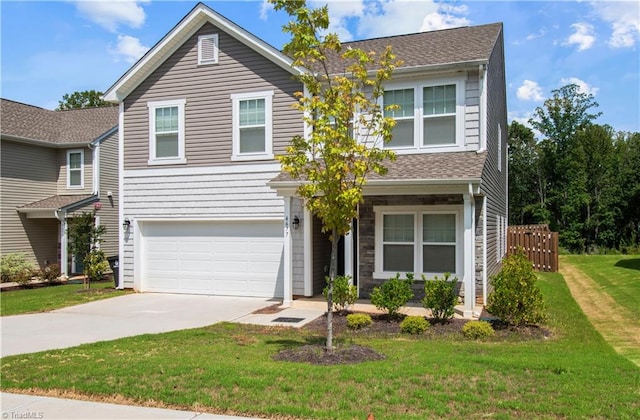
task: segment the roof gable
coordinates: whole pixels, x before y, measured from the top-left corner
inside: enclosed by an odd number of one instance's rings
[[[55,146],[84,144],[88,144],[101,137],[105,134],[114,130],[118,123],[118,108],[113,106],[54,111],[5,99],[0,99],[0,113],[1,117],[0,132],[3,137],[51,144]]]
[[[221,29],[226,33],[292,74],[299,74],[301,70],[293,66],[293,60],[275,48],[224,17],[202,3],[198,3],[174,28],[153,47],[113,85],[105,92],[104,99],[113,102],[120,102],[125,98],[184,43],[206,23],[208,22]]]

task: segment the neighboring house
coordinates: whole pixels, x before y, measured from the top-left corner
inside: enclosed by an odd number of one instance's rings
[[[1,98],[0,103],[0,201],[1,205],[0,242],[0,255],[18,252],[26,253],[30,260],[39,267],[58,262],[64,275],[80,271],[67,250],[67,227],[69,219],[76,213],[95,210],[96,223],[106,226],[106,233],[100,246],[107,256],[116,256],[118,251],[118,148],[118,107],[109,107],[54,111]]]
[[[104,94],[106,100],[120,103],[121,192],[121,220],[132,224],[121,236],[121,285],[143,291],[277,297],[287,304],[296,296],[311,296],[322,292],[329,263],[329,244],[316,218],[309,214],[295,194],[296,182],[281,172],[274,155],[282,154],[293,136],[305,132],[301,115],[290,107],[303,87],[291,77],[303,70],[292,67],[289,57],[200,3]],[[349,43],[366,49],[381,50],[389,44],[404,63],[387,86],[384,102],[400,105],[393,141],[387,146],[399,153],[385,177],[371,175],[353,232],[341,242],[340,271],[353,277],[361,297],[368,297],[373,288],[398,272],[426,273],[428,277],[452,271],[462,282],[466,316],[471,316],[477,299],[486,300],[488,277],[498,270],[504,249],[507,204],[506,131],[506,100],[502,24],[492,24]],[[336,62],[334,72],[343,71]]]

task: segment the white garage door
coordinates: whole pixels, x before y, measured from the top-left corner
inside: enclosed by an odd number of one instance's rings
[[[145,222],[141,224],[143,278],[142,291],[157,292],[267,297],[283,297],[283,234],[281,222],[243,221],[241,222]]]

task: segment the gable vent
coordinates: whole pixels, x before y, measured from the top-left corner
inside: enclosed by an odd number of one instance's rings
[[[205,35],[199,36],[198,41],[198,64],[216,64],[218,61],[218,34],[213,34],[209,35]]]

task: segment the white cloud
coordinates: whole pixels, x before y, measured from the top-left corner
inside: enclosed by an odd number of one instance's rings
[[[517,89],[516,93],[517,99],[524,100],[541,101],[544,99],[541,88],[537,82],[529,80],[524,80],[523,84]]]
[[[118,35],[118,42],[116,48],[109,51],[114,55],[123,57],[128,63],[134,63],[147,52],[150,48],[141,44],[139,39],[131,36],[125,35]]]
[[[636,1],[628,2],[592,2],[593,9],[600,19],[610,24],[612,29],[612,33],[608,41],[609,45],[614,48],[619,48],[632,47],[638,42],[640,42],[640,2]]]
[[[593,25],[586,23],[575,23],[570,26],[575,29],[575,32],[569,36],[567,40],[563,45],[578,45],[578,51],[583,51],[591,48],[595,41],[595,36],[593,35],[594,29]]]
[[[467,5],[456,6],[448,4],[437,3],[433,0],[412,1],[408,0],[379,0],[375,1],[353,0],[342,1],[338,0],[312,0],[310,4],[313,8],[328,4],[329,9],[330,25],[329,31],[337,33],[343,41],[353,40],[355,34],[363,38],[379,37],[464,26],[470,25],[470,21],[466,17],[468,10]]]
[[[527,41],[531,41],[535,39],[543,37],[549,31],[545,28],[541,28],[538,32],[539,33],[533,33],[528,35],[526,38]]]
[[[578,78],[574,77],[570,77],[568,78],[562,78],[561,83],[563,86],[569,84],[574,84],[578,86],[579,92],[587,94],[596,95],[599,90],[599,88],[594,87],[590,85],[584,81]]]
[[[273,10],[274,10],[274,6],[267,0],[263,0],[261,5],[260,14],[260,19],[264,21],[266,21],[268,17],[268,13]]]
[[[145,23],[146,15],[141,4],[150,2],[147,0],[126,0],[94,1],[81,0],[76,2],[76,9],[86,18],[112,32],[116,32],[119,25],[125,25],[134,28],[139,28]]]

